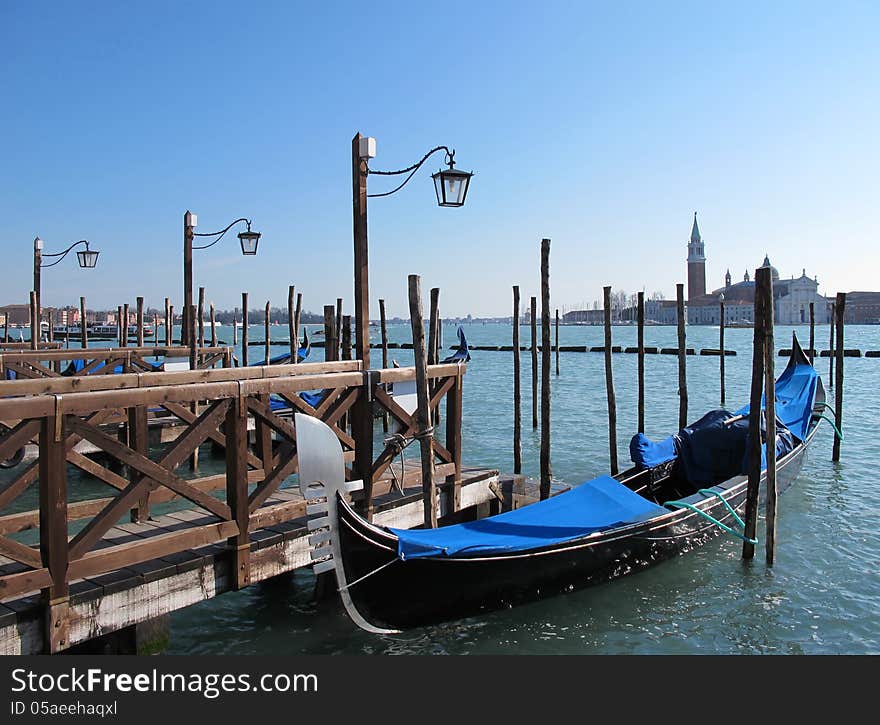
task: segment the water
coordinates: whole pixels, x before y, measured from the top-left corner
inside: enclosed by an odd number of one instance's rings
[[[796,484],[779,499],[777,564],[770,570],[763,563],[763,525],[759,522],[759,548],[754,562],[742,563],[740,541],[725,536],[696,551],[617,581],[524,606],[387,637],[369,635],[356,628],[336,605],[312,602],[313,576],[303,571],[173,613],[170,653],[333,654],[447,653],[452,654],[743,653],[880,653],[880,537],[877,530],[880,513],[873,472],[880,456],[870,430],[859,427],[880,409],[880,359],[846,358],[845,371],[844,440],[840,464],[831,464],[832,431],[822,423]],[[552,376],[552,465],[555,478],[574,484],[608,471],[607,414],[603,355],[596,353],[561,353],[561,377]],[[465,379],[463,437],[465,463],[512,470],[512,352],[474,352]],[[677,428],[678,413],[676,356],[646,356],[646,433],[657,440]],[[636,427],[636,355],[614,354],[620,465],[629,461],[627,445]],[[739,354],[726,359],[727,407],[733,410],[748,401],[752,329],[727,329],[726,346]],[[719,357],[688,356],[689,421],[719,404]],[[531,430],[530,355],[522,353],[524,473],[535,476],[539,473],[539,434]],[[473,324],[464,327],[470,345],[510,345],[510,326]],[[604,331],[597,327],[561,327],[560,345],[602,345]],[[880,349],[880,327],[847,327],[846,348]],[[688,347],[718,347],[717,327],[688,327]],[[676,347],[676,330],[672,327],[647,327],[646,345]],[[635,346],[636,328],[614,327],[614,345]],[[390,341],[410,341],[407,325],[389,327]],[[777,348],[789,346],[792,328],[775,329]],[[389,356],[404,365],[412,362],[412,350],[389,350]],[[817,349],[828,347],[828,326],[816,328]],[[455,339],[455,328],[446,326],[443,339],[449,346]],[[827,379],[828,359],[817,360],[818,371]],[[807,347],[808,328],[797,328],[803,347]],[[262,348],[250,348],[250,359],[262,359]],[[260,339],[263,327],[253,326],[250,339]],[[222,328],[220,338],[231,342],[231,328]],[[528,344],[529,328],[521,328],[521,344]],[[787,359],[776,357],[777,375]],[[381,351],[372,350],[374,364],[381,360]],[[311,357],[322,360],[322,350],[314,349]]]

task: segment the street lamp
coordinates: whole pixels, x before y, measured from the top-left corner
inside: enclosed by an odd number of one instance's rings
[[[251,230],[251,220],[244,218],[238,218],[219,231],[211,233],[194,233],[197,223],[197,215],[187,210],[184,216],[184,309],[182,319],[181,342],[185,342],[188,338],[190,312],[192,304],[192,289],[193,283],[192,260],[192,250],[197,249],[206,249],[217,244],[232,227],[242,222],[246,224],[246,230],[237,234],[243,256],[252,256],[256,255],[261,234]],[[217,237],[207,245],[193,246],[194,237]]]
[[[57,253],[43,253],[43,240],[36,236],[34,240],[34,271],[33,276],[37,321],[40,325],[41,313],[41,269],[54,266],[61,262],[74,248],[80,245],[85,245],[85,250],[77,250],[77,260],[80,268],[94,268],[97,262],[99,251],[91,249],[87,240],[81,240],[74,243],[61,252]],[[58,257],[55,261],[48,263],[43,262],[44,258],[54,258]]]

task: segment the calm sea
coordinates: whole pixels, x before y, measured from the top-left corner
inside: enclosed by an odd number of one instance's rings
[[[866,424],[880,409],[880,359],[847,358],[845,368],[844,440],[840,464],[831,463],[832,429],[823,422],[797,483],[780,498],[777,562],[771,569],[763,563],[763,527],[760,522],[758,556],[747,565],[740,560],[741,542],[725,536],[696,551],[623,579],[529,605],[388,637],[369,635],[355,627],[335,603],[317,605],[312,598],[314,579],[307,571],[197,605],[173,614],[170,653],[347,654],[435,653],[458,654],[743,653],[880,653],[880,507],[873,466],[880,463],[880,450]],[[552,376],[552,466],[555,479],[577,484],[608,471],[607,414],[603,355],[596,353],[561,353],[561,376]],[[464,463],[512,470],[512,352],[474,352],[464,381]],[[676,430],[678,417],[677,357],[654,354],[646,358],[646,433],[657,440]],[[613,357],[620,462],[628,461],[628,442],[636,428],[636,354],[618,354]],[[719,357],[688,356],[689,421],[719,405]],[[727,329],[726,346],[739,354],[726,359],[728,409],[734,409],[748,401],[752,330]],[[537,476],[539,469],[539,434],[530,427],[530,356],[522,354],[524,473]],[[473,324],[463,326],[470,345],[510,345],[511,327],[498,324]],[[601,327],[561,327],[560,345],[602,345]],[[880,327],[847,327],[846,348],[880,349]],[[717,327],[689,327],[686,345],[698,349],[718,346]],[[646,345],[676,347],[675,327],[646,327]],[[636,346],[635,327],[614,327],[613,345]],[[408,325],[391,326],[390,341],[410,341]],[[775,329],[777,349],[790,345],[792,327]],[[411,350],[391,350],[390,356],[404,365],[412,363]],[[828,325],[816,328],[817,348],[828,348]],[[455,327],[444,327],[445,345],[455,341]],[[804,348],[808,347],[808,327],[796,328]],[[828,359],[822,357],[816,366],[827,381]],[[250,348],[251,361],[263,357],[261,348]],[[521,328],[521,344],[528,344],[529,327]],[[231,338],[231,328],[222,328],[221,337]],[[398,592],[403,607],[409,593]],[[777,358],[777,375],[786,358]],[[250,338],[263,334],[255,325]]]

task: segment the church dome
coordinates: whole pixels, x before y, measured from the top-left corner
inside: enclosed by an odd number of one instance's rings
[[[779,281],[779,273],[777,269],[771,265],[769,259],[769,255],[765,255],[764,263],[761,266],[765,268],[769,267],[771,271],[771,277],[773,281]]]

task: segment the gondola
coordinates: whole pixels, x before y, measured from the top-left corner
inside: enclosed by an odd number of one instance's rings
[[[309,523],[316,573],[334,571],[342,601],[355,623],[368,631],[382,633],[468,616],[582,588],[630,574],[694,549],[726,531],[740,535],[747,490],[746,460],[749,405],[737,411],[715,410],[666,440],[655,444],[641,435],[634,436],[630,448],[635,465],[617,476],[602,476],[542,502],[480,520],[433,529],[403,530],[379,527],[365,521],[349,504],[345,494],[358,489],[360,482],[345,482],[343,461],[337,437],[321,422],[297,413],[296,422],[301,487],[315,517]],[[782,493],[796,478],[822,415],[825,395],[821,380],[794,338],[789,362],[776,383],[777,437],[777,489]]]

